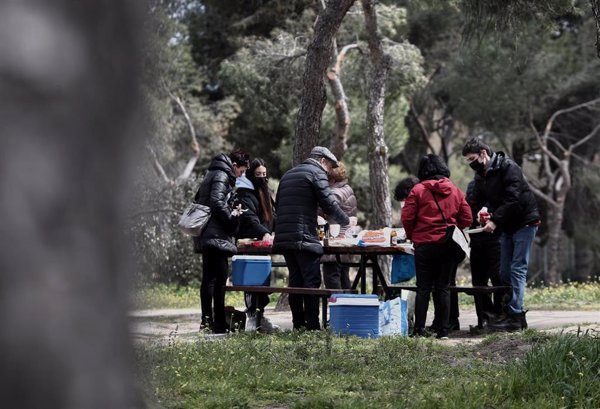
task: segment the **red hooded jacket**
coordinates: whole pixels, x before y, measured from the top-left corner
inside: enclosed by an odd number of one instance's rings
[[[472,221],[472,212],[462,191],[458,188],[446,177],[439,180],[426,180],[414,186],[406,200],[401,212],[401,218],[407,237],[416,245],[440,242],[444,240],[446,232],[446,225],[434,200],[433,192],[449,225],[457,225],[461,230],[471,225]]]

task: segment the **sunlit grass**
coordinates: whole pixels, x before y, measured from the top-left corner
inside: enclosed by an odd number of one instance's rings
[[[300,408],[527,408],[595,408],[600,399],[600,354],[599,339],[593,335],[580,336],[550,336],[532,330],[523,333],[495,335],[481,344],[470,346],[450,346],[438,341],[395,337],[372,340],[333,337],[329,332],[300,333],[290,332],[267,336],[256,334],[241,334],[214,341],[199,338],[196,343],[171,342],[168,346],[144,346],[139,349],[138,360],[146,388],[162,408],[251,408],[255,407]]]

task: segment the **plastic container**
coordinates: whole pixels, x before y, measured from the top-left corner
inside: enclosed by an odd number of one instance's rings
[[[380,336],[379,325],[379,301],[377,295],[367,294],[369,295],[343,294],[334,294],[329,298],[330,316],[330,327],[333,332],[339,335],[352,335],[365,338],[376,338]]]
[[[266,286],[270,285],[270,277],[272,264],[270,256],[236,256],[238,255],[232,257],[232,276],[231,278],[233,285],[254,286]]]

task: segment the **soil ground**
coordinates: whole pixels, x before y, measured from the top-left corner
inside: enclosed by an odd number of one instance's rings
[[[161,343],[176,339],[182,341],[195,341],[199,335],[200,309],[163,309],[161,310],[142,310],[130,312],[130,328],[133,339],[137,342],[152,341]],[[540,311],[530,310],[527,315],[527,320],[530,328],[547,331],[569,333],[575,333],[579,331],[590,331],[600,336],[600,311]],[[436,341],[452,345],[459,344],[476,345],[484,338],[486,334],[472,334],[468,326],[477,324],[477,319],[474,311],[465,310],[460,312],[461,331],[452,332],[448,341]],[[279,325],[282,330],[291,330],[291,312],[285,311],[266,310],[265,314],[273,323]],[[500,345],[496,351],[488,344],[486,348],[487,353],[502,355],[507,345]],[[201,334],[200,336],[211,338],[222,337],[209,334]],[[430,313],[427,323],[431,322],[432,318]],[[514,351],[515,347],[509,349]]]

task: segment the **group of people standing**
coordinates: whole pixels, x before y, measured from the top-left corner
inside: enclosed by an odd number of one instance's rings
[[[471,250],[470,254],[473,285],[484,286],[491,280],[493,285],[510,287],[512,291],[495,293],[493,302],[489,295],[478,295],[475,300],[479,329],[487,328],[498,331],[509,331],[527,328],[523,299],[530,252],[540,219],[535,199],[518,165],[502,152],[494,152],[480,138],[473,138],[463,147],[462,154],[475,173],[466,195],[450,181],[450,170],[438,155],[426,155],[420,160],[417,178],[407,178],[397,185],[395,197],[402,201],[401,220],[407,236],[414,243],[417,284],[413,336],[429,336],[429,328],[436,333],[437,338],[446,339],[450,330],[455,329],[458,322],[458,299],[451,300],[450,285],[454,284],[457,266],[464,257],[464,252],[447,236],[448,226],[455,226],[462,230],[470,226],[475,227],[480,221],[483,225],[483,232],[471,235]],[[430,296],[433,292],[435,313],[434,325],[426,329],[425,323]]]
[[[228,259],[238,251],[234,239],[257,238],[273,242],[273,251],[283,255],[289,271],[289,287],[317,288],[321,286],[321,260],[323,249],[317,234],[317,214],[319,209],[333,221],[345,226],[350,225],[350,220],[340,203],[350,215],[356,215],[356,200],[352,191],[346,187],[345,172],[333,172],[343,166],[327,148],[316,146],[305,161],[287,172],[281,179],[275,201],[268,187],[268,170],[265,162],[259,158],[250,161],[249,155],[238,148],[227,155],[222,153],[213,159],[195,197],[195,202],[211,207],[211,218],[202,235],[194,238],[195,251],[203,255],[203,272],[200,292],[202,315],[201,327],[216,333],[224,333],[230,330],[225,317],[225,285],[228,273]],[[290,294],[289,299],[294,329],[320,330],[319,317],[319,301],[316,296],[308,295]],[[266,294],[246,293],[245,300],[247,309],[246,330],[262,330],[269,331],[276,328],[263,314],[269,299]],[[333,270],[332,274],[343,280],[344,271]]]
[[[448,236],[449,227],[454,226],[462,230],[482,221],[484,233],[471,235],[471,262],[473,285],[486,285],[490,279],[495,286],[511,287],[510,292],[494,294],[494,301],[487,295],[478,295],[475,300],[479,327],[510,331],[527,328],[523,299],[530,252],[540,219],[535,199],[518,165],[502,152],[494,152],[481,139],[473,138],[463,147],[462,154],[475,173],[466,195],[450,181],[450,169],[439,156],[430,154],[420,160],[417,177],[407,178],[399,183],[394,196],[402,202],[401,219],[407,238],[414,243],[417,287],[413,336],[426,336],[432,329],[438,338],[445,339],[451,330],[458,329],[458,301],[448,288],[455,283],[457,266],[466,255]],[[215,156],[195,196],[195,202],[211,207],[211,217],[202,235],[194,238],[195,251],[203,254],[203,271],[201,289],[202,327],[217,333],[229,331],[225,315],[225,285],[229,270],[228,259],[238,251],[234,240],[241,238],[256,238],[273,242],[273,251],[283,255],[289,271],[289,287],[320,288],[322,264],[327,288],[350,288],[348,270],[323,256],[323,248],[318,235],[317,217],[320,212],[330,221],[347,227],[356,222],[356,197],[348,184],[344,165],[325,147],[316,146],[305,161],[287,172],[281,179],[275,201],[268,187],[268,169],[264,160],[257,158],[251,161],[248,154],[239,149]],[[320,330],[318,297],[311,295],[290,294],[289,299],[294,329]],[[262,315],[269,300],[268,295],[248,293],[245,297],[248,329],[273,330],[273,325]],[[432,327],[424,327],[431,294],[434,298],[435,318]]]

